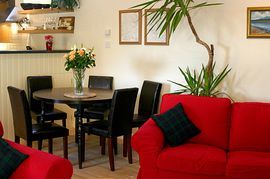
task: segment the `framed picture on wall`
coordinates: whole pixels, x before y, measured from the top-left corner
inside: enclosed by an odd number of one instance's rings
[[[248,7],[247,10],[247,38],[270,38],[270,7]]]
[[[159,25],[159,23],[153,25],[154,22],[155,24],[155,21],[151,22],[150,21],[154,14],[153,13],[158,9],[146,9],[145,11],[145,15],[144,32],[144,44],[147,45],[169,45],[169,28],[167,28],[165,32],[160,36],[161,27],[160,29],[157,29]]]
[[[120,10],[119,13],[119,44],[141,44],[142,34],[142,12],[141,10],[133,9],[131,10]]]
[[[66,17],[59,17],[58,28],[58,29],[62,29],[73,30],[74,28],[75,21],[75,17],[73,16],[70,16]]]

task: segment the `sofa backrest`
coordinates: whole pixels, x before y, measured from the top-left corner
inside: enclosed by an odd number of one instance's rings
[[[181,103],[187,116],[201,131],[201,133],[190,140],[191,142],[198,143],[215,146],[219,147],[223,149],[228,149],[229,131],[230,120],[231,110],[231,101],[226,98],[222,98],[202,97],[190,95],[164,94],[166,95],[163,95],[160,109],[160,113],[164,112],[175,106],[176,104]]]
[[[237,151],[241,150],[248,151],[261,151],[270,152],[270,141],[268,137],[270,136],[270,103],[245,102],[246,103],[234,103],[232,109],[232,117],[230,135],[230,142],[229,149],[233,151]]]

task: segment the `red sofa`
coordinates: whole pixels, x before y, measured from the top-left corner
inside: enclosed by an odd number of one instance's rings
[[[8,140],[6,140],[12,147],[16,149],[25,154],[28,154],[29,156],[14,172],[11,176],[10,179],[60,179],[58,178],[65,179],[69,179],[71,178],[73,173],[73,169],[71,164],[69,160],[56,156],[31,148],[18,144]],[[0,121],[0,136],[4,135],[3,134],[3,129]]]
[[[140,160],[140,169],[138,175],[138,179],[236,179],[270,179],[270,104],[266,103],[247,102],[239,103],[232,103],[228,98],[219,98],[201,97],[186,95],[167,94],[162,97],[160,112],[162,113],[175,106],[176,104],[181,103],[186,114],[193,123],[201,130],[200,134],[192,138],[182,145],[175,147],[171,147],[165,144],[163,133],[153,120],[149,119],[132,137],[132,147],[138,152]]]

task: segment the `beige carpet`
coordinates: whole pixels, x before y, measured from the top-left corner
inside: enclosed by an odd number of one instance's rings
[[[85,162],[83,162],[83,169],[78,169],[77,146],[74,141],[74,136],[69,136],[69,154],[68,156],[73,166],[74,171],[72,179],[130,179],[134,179],[137,177],[137,173],[139,168],[139,162],[137,153],[133,150],[133,164],[129,164],[127,157],[125,159],[122,155],[122,140],[120,137],[118,140],[118,155],[115,156],[115,172],[110,171],[109,163],[109,159],[107,153],[107,144],[106,147],[106,155],[100,155],[99,137],[91,135],[86,137],[86,155]],[[58,139],[54,139],[54,147],[53,145],[54,154],[59,156],[63,156],[62,147],[62,139],[60,138]],[[46,149],[47,142],[44,141],[44,151],[47,151],[47,147]]]

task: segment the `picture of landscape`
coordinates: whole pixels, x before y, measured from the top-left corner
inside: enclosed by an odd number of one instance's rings
[[[248,32],[247,36],[250,37],[269,37],[270,39],[270,7],[268,8],[248,8]]]

